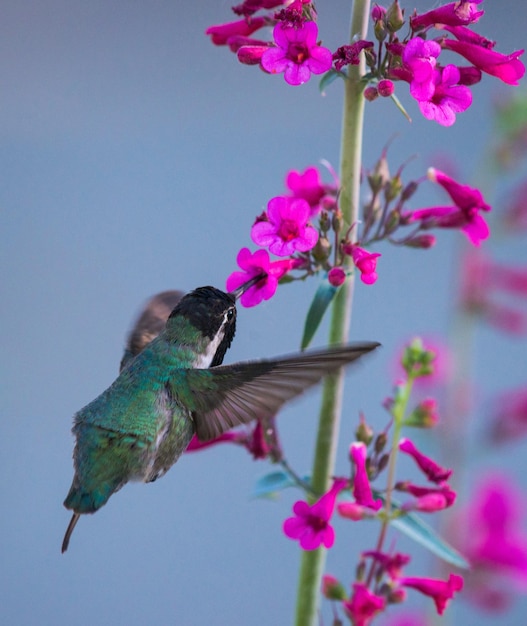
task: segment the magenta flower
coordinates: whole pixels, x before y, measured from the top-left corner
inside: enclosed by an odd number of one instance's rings
[[[200,441],[195,434],[184,452],[195,452],[223,442],[229,442],[238,444],[242,444],[245,437],[244,433],[239,431],[234,432],[230,431],[224,433],[216,438],[206,441]]]
[[[463,586],[463,578],[455,574],[450,574],[449,579],[445,581],[435,579],[415,577],[407,577],[398,579],[398,582],[403,586],[412,588],[430,597],[434,600],[438,614],[442,615],[449,600],[453,598],[455,592],[462,590]]]
[[[237,49],[237,57],[240,63],[248,65],[259,65],[264,52],[268,49],[268,45],[247,45],[245,44]]]
[[[527,585],[527,537],[525,521],[525,495],[506,475],[492,474],[484,477],[474,491],[471,501],[456,521],[453,528],[458,534],[457,545],[471,562],[471,573],[467,580],[468,593],[471,598],[485,609],[502,610],[509,604],[515,591],[525,592]]]
[[[436,41],[425,41],[420,37],[416,37],[408,41],[402,53],[402,59],[405,67],[411,71],[410,92],[412,96],[419,101],[424,101],[428,100],[433,96],[435,91],[434,82],[434,71],[436,67],[436,60],[441,52],[441,47]]]
[[[488,48],[477,44],[465,41],[458,41],[450,39],[443,39],[443,47],[454,52],[458,53],[480,70],[498,78],[507,84],[517,86],[520,79],[525,75],[525,65],[517,59],[524,53],[524,50],[519,50],[507,55],[502,54]]]
[[[396,484],[396,490],[409,493],[418,499],[427,498],[430,496],[440,496],[445,502],[447,508],[453,505],[458,494],[454,491],[445,483],[438,487],[424,487],[415,485],[409,481],[405,481]]]
[[[352,501],[345,501],[337,503],[337,511],[340,516],[344,518],[349,519],[353,521],[359,521],[363,519],[368,518],[374,517],[372,510],[367,507]]]
[[[299,540],[301,548],[305,550],[315,550],[322,544],[327,548],[331,548],[334,542],[335,536],[334,529],[329,523],[334,511],[337,494],[347,486],[347,479],[335,479],[332,488],[311,505],[304,501],[297,501],[292,508],[295,516],[284,520],[283,531],[288,538]]]
[[[273,34],[277,47],[271,48],[263,54],[261,63],[264,70],[271,73],[284,73],[284,80],[291,85],[299,85],[308,81],[312,74],[320,74],[330,70],[332,63],[332,54],[330,50],[317,44],[318,28],[315,22],[306,21],[301,28],[287,27],[280,23],[274,27]]]
[[[242,36],[248,36],[257,30],[265,26],[266,22],[265,18],[261,17],[256,17],[249,20],[242,20],[211,26],[205,32],[206,35],[210,35],[212,43],[216,45],[226,45],[230,37],[241,35]]]
[[[479,211],[490,211],[491,207],[485,201],[480,191],[467,185],[462,185],[435,168],[428,168],[428,179],[441,185],[449,194],[456,206],[442,206],[423,209],[404,214],[403,218],[410,222],[421,221],[421,228],[430,228],[434,227],[447,228],[460,228],[473,245],[477,246],[490,235],[488,226]]]
[[[262,300],[268,300],[275,294],[278,284],[279,279],[289,271],[294,268],[295,263],[294,260],[287,260],[271,262],[267,251],[263,250],[258,250],[252,254],[248,248],[242,248],[237,255],[237,261],[238,265],[243,271],[233,272],[228,278],[226,284],[227,291],[233,291],[258,274],[265,273],[267,276],[245,292],[240,299],[242,306],[247,307],[257,306]]]
[[[344,610],[352,622],[354,626],[368,626],[376,614],[385,609],[386,599],[373,593],[368,589],[364,583],[353,583],[353,594],[350,600],[342,603]]]
[[[431,459],[419,451],[410,439],[406,438],[402,438],[399,444],[399,450],[404,453],[410,455],[415,461],[420,469],[427,477],[431,482],[440,483],[447,480],[452,475],[452,470],[445,469],[440,466]]]
[[[366,250],[355,245],[354,245],[346,249],[346,254],[351,254],[354,264],[361,273],[361,281],[365,284],[370,285],[375,283],[378,277],[376,269],[377,258],[382,255],[379,253],[370,253]]]
[[[287,256],[292,254],[296,251],[304,252],[312,249],[318,241],[318,232],[311,226],[307,224],[310,217],[310,208],[308,203],[305,199],[277,196],[269,201],[265,220],[257,220],[251,230],[251,238],[257,245],[269,248],[270,252],[278,256]]]
[[[322,183],[319,171],[316,167],[308,167],[303,173],[293,170],[289,171],[286,177],[286,185],[292,193],[295,198],[300,198],[306,200],[310,206],[312,216],[318,213],[320,209],[320,203],[322,199],[326,194],[326,186]]]
[[[453,26],[465,25],[477,22],[484,13],[484,11],[477,11],[477,5],[483,0],[476,0],[469,2],[463,0],[450,3],[437,8],[420,15],[415,15],[410,18],[410,25],[413,31],[438,24]]]
[[[393,94],[394,90],[394,84],[391,80],[387,79],[379,80],[377,87],[378,92],[381,97],[389,97]]]
[[[402,574],[402,570],[410,561],[410,556],[400,553],[389,554],[375,550],[362,552],[362,556],[371,558],[377,562],[381,567],[382,572],[387,574],[392,580],[398,579]]]
[[[378,511],[382,506],[382,499],[374,500],[373,498],[366,468],[367,449],[365,444],[361,442],[353,442],[350,447],[350,457],[354,465],[353,495],[357,503],[368,508]]]
[[[418,105],[423,115],[426,119],[433,120],[444,126],[450,126],[454,124],[456,120],[456,114],[464,111],[469,108],[472,103],[472,94],[466,85],[459,85],[460,77],[460,71],[455,65],[448,65],[441,69],[435,69],[430,84],[432,92],[429,98],[418,98],[412,91],[412,82],[410,86],[411,93],[418,101]]]

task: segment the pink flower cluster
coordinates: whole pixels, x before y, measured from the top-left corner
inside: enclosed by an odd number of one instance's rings
[[[251,237],[254,243],[262,248],[253,253],[247,248],[240,249],[236,259],[241,270],[232,273],[227,280],[227,290],[234,290],[250,279],[261,274],[267,275],[241,296],[241,305],[247,307],[254,306],[274,296],[280,279],[293,270],[302,271],[302,277],[314,274],[322,269],[328,272],[328,281],[335,287],[340,287],[345,281],[349,272],[341,265],[346,254],[351,257],[365,284],[372,284],[377,280],[376,261],[380,254],[368,252],[357,245],[345,241],[339,249],[340,256],[336,264],[329,261],[331,245],[326,234],[330,228],[337,228],[335,237],[338,237],[340,214],[337,203],[338,183],[335,175],[335,184],[323,184],[318,168],[308,167],[304,172],[290,171],[285,178],[289,194],[272,198],[268,203],[266,211],[257,217],[251,229]],[[282,259],[274,261],[270,259],[269,252]],[[314,219],[318,219],[318,228],[313,227]]]
[[[367,41],[357,42],[345,48],[368,51],[366,57],[371,73],[375,78],[375,84],[366,88],[365,97],[371,101],[379,95],[385,97],[393,94],[393,80],[402,80],[409,84],[410,93],[417,102],[423,117],[449,127],[456,121],[456,115],[468,109],[472,103],[472,94],[469,87],[480,81],[483,72],[498,78],[509,85],[517,85],[525,72],[525,67],[519,58],[525,51],[519,50],[509,54],[503,54],[494,50],[495,42],[479,35],[470,29],[485,13],[476,6],[483,0],[452,2],[422,14],[415,12],[409,20],[410,36],[401,42],[395,34],[405,25],[404,13],[395,1],[388,11],[377,4],[372,11],[375,38],[386,47],[386,55],[380,54],[381,65]],[[439,57],[444,50],[456,53],[471,65],[441,64]],[[340,49],[338,69],[344,64],[355,62],[352,50],[348,51],[349,61]],[[434,28],[442,33],[436,33],[434,38],[428,39]]]
[[[283,73],[285,81],[291,85],[301,85],[310,80],[311,74],[322,74],[332,67],[332,52],[318,43],[318,28],[316,22],[316,12],[312,3],[304,0],[295,0],[277,12],[255,17],[254,13],[261,9],[275,9],[283,3],[250,0],[234,8],[235,12],[246,17],[242,20],[209,27],[206,31],[215,45],[228,45],[231,50],[236,53],[239,61],[249,65],[259,65],[261,69],[270,74]],[[274,25],[272,41],[263,41],[249,37],[256,31],[265,26]]]

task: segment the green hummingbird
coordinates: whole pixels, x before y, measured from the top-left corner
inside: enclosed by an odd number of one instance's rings
[[[67,550],[72,532],[81,515],[95,512],[107,502],[110,496],[131,480],[151,482],[164,475],[185,450],[194,434],[202,441],[212,440],[230,429],[257,419],[264,420],[273,417],[284,404],[318,382],[322,378],[379,346],[377,342],[364,342],[276,358],[221,365],[235,334],[236,320],[236,299],[264,277],[256,276],[229,294],[210,286],[197,288],[180,299],[168,317],[163,329],[150,343],[133,345],[131,334],[118,377],[108,389],[75,414],[72,432],[76,438],[73,456],[75,473],[64,506],[74,511],[62,544],[62,553]],[[142,326],[135,325],[148,338],[148,323]]]

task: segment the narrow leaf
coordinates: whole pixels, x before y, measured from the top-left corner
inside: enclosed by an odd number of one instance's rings
[[[398,98],[395,94],[394,92],[390,97],[397,107],[409,122],[412,122],[411,118],[402,104]]]
[[[319,83],[319,90],[321,94],[324,94],[326,88],[338,78],[346,79],[347,77],[345,73],[341,71],[340,72],[334,69],[332,69],[327,72],[323,76]]]
[[[313,338],[328,307],[337,293],[338,288],[331,285],[326,277],[319,285],[309,309],[306,318],[301,345],[303,351],[310,343]]]
[[[251,494],[252,498],[276,498],[279,492],[290,487],[298,486],[298,484],[291,475],[283,471],[278,470],[265,475],[258,479]],[[309,476],[305,476],[301,479],[309,483]]]
[[[444,561],[463,569],[469,569],[470,565],[464,557],[454,548],[444,540],[427,524],[420,518],[412,513],[408,513],[391,521],[391,525],[399,530],[429,550]]]

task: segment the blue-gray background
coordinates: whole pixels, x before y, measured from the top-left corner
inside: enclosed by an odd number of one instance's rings
[[[270,468],[229,445],[184,457],[166,477],[152,485],[128,485],[96,516],[81,519],[67,555],[60,555],[60,543],[70,515],[61,506],[72,476],[70,425],[73,413],[101,392],[115,378],[126,332],[143,301],[158,290],[213,284],[222,288],[240,247],[250,245],[249,226],[271,196],[281,194],[286,170],[303,169],[324,157],[338,165],[342,88],[335,83],[322,98],[313,79],[307,87],[291,88],[281,79],[238,64],[230,51],[213,47],[203,33],[208,25],[230,20],[229,2],[24,1],[3,0],[0,6],[0,201],[2,228],[2,349],[0,451],[2,513],[0,517],[0,623],[5,624],[288,624],[293,612],[299,549],[281,533],[281,524],[298,494],[289,491],[276,503],[250,499],[251,486]],[[360,408],[378,428],[386,422],[379,402],[391,391],[393,354],[405,339],[417,333],[441,335],[447,330],[457,272],[455,252],[464,236],[444,231],[435,249],[424,252],[382,247],[378,283],[371,288],[358,283],[351,338],[380,340],[384,348],[349,375],[338,468],[346,472],[346,453]],[[390,152],[394,171],[409,156],[417,156],[407,169],[408,176],[420,177],[438,154],[453,156],[463,180],[474,180],[491,132],[491,102],[506,91],[500,81],[488,77],[474,89],[474,104],[450,130],[421,119],[414,103],[405,98],[414,121],[410,126],[387,100],[368,106],[364,163],[371,165],[388,139],[398,133]],[[258,308],[239,312],[238,336],[225,362],[294,351],[299,345],[304,313],[316,286],[314,282],[281,289],[274,299]],[[525,383],[525,344],[487,330],[478,335],[477,371],[482,401],[501,388]],[[280,427],[287,456],[301,473],[310,469],[318,402],[315,392],[282,413]],[[523,2],[488,2],[478,31],[498,40],[501,52],[524,47],[527,12]],[[336,521],[338,543],[329,556],[328,570],[351,582],[357,553],[371,545],[357,525]],[[326,46],[334,49],[348,38],[348,1],[318,3],[320,32]],[[526,470],[519,445],[513,455],[491,456],[488,463],[517,472]],[[414,207],[446,201],[430,184]],[[525,244],[516,241],[505,258],[526,264]],[[470,624],[493,623],[460,608],[453,616]],[[425,559],[410,570],[415,575],[428,573]],[[323,346],[327,331],[323,327],[314,343]]]

